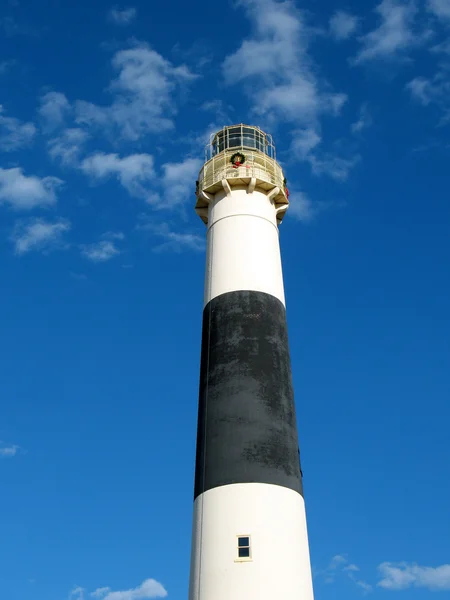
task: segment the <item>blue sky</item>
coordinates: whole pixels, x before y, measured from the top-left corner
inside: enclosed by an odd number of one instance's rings
[[[104,0],[75,2],[4,0],[0,13],[0,328],[1,332],[0,423],[0,598],[7,600],[138,600],[157,597],[186,598],[189,570],[205,230],[193,209],[195,182],[209,133],[227,124],[245,122],[259,125],[273,134],[292,194],[281,236],[293,367],[316,600],[399,597],[410,600],[447,597],[450,590],[449,515],[450,322],[449,315],[450,0],[336,0],[209,2],[139,2],[116,6]]]

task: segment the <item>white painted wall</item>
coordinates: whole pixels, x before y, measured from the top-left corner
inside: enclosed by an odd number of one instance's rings
[[[229,197],[222,191],[215,195],[209,206],[205,290],[204,304],[219,295],[227,292],[244,290],[265,292],[277,297],[284,305],[285,301],[278,231],[275,206],[265,193],[258,191],[249,194],[246,189],[233,189]]]
[[[189,600],[313,600],[313,591],[304,501],[301,495],[294,491],[280,486],[256,483],[226,485],[209,490],[197,498],[194,505],[193,534]],[[252,557],[250,561],[237,561],[237,535],[251,535]]]
[[[209,490],[197,498],[194,505],[191,569],[189,600],[294,600],[313,600],[312,582],[304,500],[297,492],[281,486],[256,483],[226,485]],[[259,291],[271,294],[285,304],[278,229],[274,204],[263,191],[249,192],[233,188],[229,197],[223,192],[216,193],[208,208],[207,263],[205,285],[205,304],[222,293],[241,290]],[[238,561],[237,540],[238,535],[251,535],[252,560]]]

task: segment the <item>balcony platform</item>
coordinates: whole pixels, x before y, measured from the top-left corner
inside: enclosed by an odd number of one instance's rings
[[[201,192],[213,195],[223,189],[222,181],[226,180],[231,188],[248,188],[254,179],[254,190],[269,192],[278,187],[278,192],[273,199],[275,207],[278,209],[285,205],[287,210],[289,203],[284,182],[283,170],[275,160],[264,153],[243,147],[237,147],[221,152],[206,162],[200,172],[198,181],[196,210],[203,222],[207,225],[207,211],[208,203]],[[245,162],[236,168],[231,162],[231,158],[237,151],[245,156]],[[278,222],[280,223],[286,211],[279,211],[278,216]]]

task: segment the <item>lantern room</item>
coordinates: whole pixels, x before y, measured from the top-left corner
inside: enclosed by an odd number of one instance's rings
[[[257,150],[276,160],[275,149],[271,136],[265,133],[258,127],[241,124],[225,127],[220,131],[212,135],[209,143],[206,149],[206,161],[224,150],[242,149]]]
[[[206,225],[208,221],[208,207],[212,196],[224,189],[229,190],[246,188],[249,194],[255,190],[259,190],[270,195],[277,214],[277,223],[280,224],[289,205],[289,193],[286,180],[281,167],[277,161],[275,148],[271,136],[262,131],[259,127],[240,124],[225,127],[211,136],[205,150],[205,163],[200,171],[196,185],[196,212]]]

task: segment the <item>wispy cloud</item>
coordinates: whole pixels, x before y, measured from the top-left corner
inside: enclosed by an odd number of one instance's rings
[[[294,131],[291,149],[293,155],[299,160],[308,162],[314,175],[326,175],[338,181],[346,181],[352,169],[357,165],[360,160],[359,154],[352,153],[350,148],[345,145],[345,148],[337,152],[333,152],[327,151],[322,148],[322,138],[319,132],[313,127]]]
[[[332,583],[335,581],[336,573],[343,570],[344,566],[348,564],[347,558],[341,555],[335,555],[331,560],[328,566],[324,571],[325,577],[325,583]]]
[[[318,204],[312,202],[310,198],[305,193],[300,191],[292,190],[290,198],[289,213],[299,221],[304,222],[310,222],[316,217],[319,211]]]
[[[91,244],[81,245],[81,251],[83,256],[92,262],[99,263],[107,262],[121,253],[114,240],[115,239],[104,239]]]
[[[360,160],[360,156],[356,155],[349,157],[341,156],[335,153],[325,152],[320,155],[311,154],[307,159],[311,166],[313,174],[318,175],[326,175],[338,181],[346,181],[348,178],[350,173]]]
[[[76,166],[78,163],[85,144],[89,138],[89,134],[81,128],[66,128],[57,136],[48,141],[49,154],[53,160],[58,160],[63,166]]]
[[[359,113],[359,117],[356,121],[351,124],[351,129],[352,133],[357,134],[366,129],[372,125],[372,118],[369,111],[367,104],[363,104],[360,109]]]
[[[16,445],[7,445],[0,441],[0,458],[11,458],[17,455],[18,452],[20,448],[20,446]]]
[[[132,197],[141,198],[158,209],[171,209],[185,203],[194,194],[194,184],[202,164],[201,159],[188,158],[178,163],[164,163],[161,167],[161,175],[156,175],[153,156],[146,154],[134,154],[122,158],[115,154],[98,153],[87,157],[80,163],[80,169],[95,180],[100,182],[112,177],[116,178]]]
[[[136,17],[137,13],[136,9],[131,7],[129,8],[125,8],[121,10],[116,7],[110,10],[108,14],[108,18],[113,22],[118,25],[127,25],[131,23]]]
[[[106,239],[123,241],[125,238],[125,236],[123,232],[116,232],[110,231],[105,233],[104,233],[102,237]]]
[[[164,191],[162,195],[164,203],[162,207],[166,206],[172,208],[186,203],[189,198],[193,198],[196,180],[203,161],[195,158],[189,158],[177,163],[166,163],[162,165],[163,176],[161,183]]]
[[[71,104],[63,93],[51,91],[44,94],[40,99],[40,105],[38,112],[41,120],[42,126],[45,131],[50,132],[62,126],[65,122],[67,117],[71,114],[72,110]]]
[[[406,51],[422,43],[426,38],[426,34],[420,34],[415,26],[415,21],[418,10],[415,0],[383,0],[376,8],[380,21],[379,25],[372,31],[360,38],[362,48],[354,60],[353,64],[360,64],[371,60],[404,58]]]
[[[16,61],[12,59],[8,60],[6,60],[0,61],[0,75],[3,75],[9,72],[12,67],[16,64]]]
[[[153,157],[148,154],[134,154],[122,158],[117,154],[97,153],[84,159],[80,166],[81,170],[86,174],[99,181],[113,177],[117,178],[123,187],[127,190],[130,195],[144,199],[148,201],[150,197],[149,184],[155,179],[154,162]]]
[[[162,584],[153,579],[147,579],[139,586],[135,588],[123,591],[113,591],[108,587],[99,588],[90,594],[95,598],[99,598],[102,600],[146,600],[154,598],[163,598],[167,596],[167,592]]]
[[[450,0],[428,0],[427,5],[430,11],[431,11],[438,17],[445,20],[450,20]]]
[[[348,558],[344,555],[335,555],[331,560],[327,568],[319,573],[324,577],[325,583],[329,584],[333,584],[338,574],[344,574],[349,579],[366,594],[373,591],[373,587],[358,576],[360,569],[356,564],[349,562]]]
[[[149,133],[160,133],[174,127],[173,118],[177,111],[177,98],[197,76],[184,65],[176,66],[152,49],[147,44],[135,42],[133,46],[116,52],[112,59],[112,66],[117,75],[106,89],[112,99],[110,103],[100,105],[81,99],[70,102],[63,93],[55,91],[48,92],[41,97],[38,113],[45,133],[51,133],[66,126],[71,119],[71,129],[82,127],[91,134],[95,133],[106,136],[115,143],[121,140],[136,141]]]
[[[435,54],[443,54],[450,55],[450,39],[448,38],[443,41],[436,44],[430,48],[430,52],[434,53]]]
[[[13,17],[9,16],[0,17],[0,31],[7,37],[11,37],[21,33],[21,29]]]
[[[40,206],[52,205],[56,203],[57,199],[57,192],[63,183],[61,179],[49,176],[41,178],[32,175],[28,176],[24,174],[21,168],[15,167],[16,168],[6,169],[0,168],[0,203],[6,203],[15,209],[20,210],[25,210]]]
[[[149,218],[144,215],[140,219],[136,229],[150,233],[155,237],[163,240],[162,243],[157,243],[153,248],[154,252],[172,251],[177,252],[191,251],[198,252],[203,251],[205,247],[205,236],[186,232],[179,232],[175,231],[166,223],[161,223],[155,224],[153,218]]]
[[[73,589],[69,594],[69,600],[85,600],[85,589],[81,587],[78,586]]]
[[[352,14],[342,10],[338,10],[331,17],[329,25],[331,35],[337,40],[345,40],[354,35],[358,28],[359,24],[359,18]]]
[[[23,122],[16,118],[12,117],[7,117],[4,113],[4,109],[0,104],[0,150],[7,152],[13,151],[28,146],[35,136],[36,132],[36,128],[34,124],[30,122]]]
[[[63,241],[63,235],[70,230],[71,226],[69,220],[61,219],[50,221],[39,218],[33,218],[28,220],[18,222],[15,227],[12,234],[11,239],[14,245],[16,255],[22,255],[32,251],[48,252],[55,249],[66,247]]]
[[[89,595],[92,597],[95,598],[102,598],[111,591],[111,588],[107,587],[103,587],[97,589]]]
[[[253,102],[255,114],[273,123],[279,119],[304,124],[312,124],[321,113],[338,114],[346,100],[346,94],[330,92],[326,83],[319,80],[314,64],[308,52],[308,44],[311,37],[311,31],[307,26],[304,14],[298,10],[291,0],[280,2],[273,0],[250,0],[237,2],[238,6],[244,8],[253,28],[253,35],[242,42],[239,48],[225,59],[223,66],[223,73],[226,84],[248,83],[247,91]]]
[[[378,582],[377,586],[390,590],[402,590],[412,588],[424,588],[433,591],[450,591],[450,564],[446,564],[436,567],[428,567],[407,563],[394,563],[384,562],[378,568],[382,579]]]
[[[97,129],[99,133],[106,133],[134,142],[150,132],[159,132],[173,128],[173,116],[177,110],[175,99],[176,93],[197,78],[185,65],[176,66],[145,44],[139,44],[132,48],[118,51],[112,59],[112,65],[118,76],[110,83],[109,92],[114,96],[110,105],[99,105],[81,100],[75,101],[76,120],[78,124]]]
[[[340,115],[347,100],[346,94],[332,91],[331,86],[322,78],[309,50],[309,46],[316,32],[309,26],[306,14],[298,9],[293,1],[251,0],[247,2],[238,2],[238,6],[244,8],[252,26],[252,35],[243,41],[239,48],[226,58],[222,66],[225,82],[229,85],[241,83],[252,101],[254,116],[264,120],[264,126],[275,127],[280,123],[291,122],[292,126],[292,155],[299,160],[309,162],[314,175],[325,175],[344,181],[360,158],[347,152],[336,155],[324,144],[321,119],[324,115],[336,117]],[[347,36],[357,23],[350,23],[350,16],[346,12],[344,17],[339,13],[333,23],[335,33],[341,24],[340,35],[344,35],[344,18],[347,17]],[[303,214],[309,214],[309,201],[303,196],[296,209]]]
[[[450,121],[450,68],[446,65],[442,65],[434,77],[430,78],[421,77],[417,77],[408,83],[406,87],[414,98],[424,106],[435,105],[442,111],[442,117],[440,123],[445,124]]]
[[[291,150],[298,159],[302,160],[306,160],[307,158],[315,148],[321,144],[322,138],[317,129],[313,127],[309,127],[293,131],[292,139]]]

